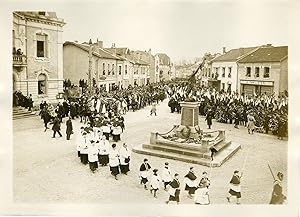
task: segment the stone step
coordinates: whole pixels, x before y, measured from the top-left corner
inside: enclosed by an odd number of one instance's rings
[[[190,156],[204,158],[210,159],[210,152],[206,153],[203,153],[199,150],[192,150],[180,147],[174,147],[170,146],[167,144],[154,144],[156,145],[150,144],[143,144],[143,148],[150,149],[152,149],[167,152],[176,153],[178,154]]]
[[[132,151],[136,153],[148,155],[153,156],[170,159],[177,160],[185,162],[198,164],[210,167],[219,167],[227,160],[231,157],[241,148],[240,144],[231,142],[227,147],[222,149],[223,150],[215,154],[214,160],[212,162],[211,160],[206,158],[202,158],[186,155],[158,150],[153,149],[143,148],[143,145],[139,145],[135,147],[134,147]]]
[[[36,116],[35,113],[33,113],[29,112],[28,114],[28,112],[26,113],[16,114],[12,116],[12,118],[13,120],[25,118]]]

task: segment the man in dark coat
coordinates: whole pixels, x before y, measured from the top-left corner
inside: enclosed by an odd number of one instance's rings
[[[70,140],[70,135],[73,134],[73,130],[72,123],[70,115],[69,118],[66,123],[66,130],[67,140]]]
[[[51,114],[50,116],[49,112],[45,106],[41,112],[41,117],[44,121],[44,124],[45,128],[44,132],[46,132],[47,129],[49,129],[47,125],[50,121],[51,119]]]
[[[166,200],[167,205],[170,201],[176,201],[178,205],[179,203],[180,187],[180,183],[178,177],[180,176],[176,173],[174,176],[174,177],[173,181],[168,185],[170,185],[169,192],[169,198],[167,202]]]
[[[282,186],[283,174],[280,172],[278,172],[277,175],[278,179],[274,181],[273,189],[270,204],[284,204],[282,203],[286,200],[286,196],[282,193]]]
[[[198,183],[196,183],[197,176],[195,174],[193,170],[193,167],[190,167],[190,169],[187,175],[185,175],[185,180],[184,178],[185,185],[186,183],[185,190],[189,191],[188,192],[188,197],[191,198],[192,198],[192,196],[195,192],[195,191],[197,188]]]
[[[56,132],[60,135],[61,138],[62,136],[62,134],[60,132],[60,126],[61,128],[60,124],[61,126],[60,121],[61,120],[57,117],[56,116],[53,122],[53,128],[52,126],[53,133],[53,137],[51,138],[55,138]]]
[[[206,120],[207,121],[208,129],[211,129],[212,121],[212,111],[210,108],[207,113],[205,121]]]

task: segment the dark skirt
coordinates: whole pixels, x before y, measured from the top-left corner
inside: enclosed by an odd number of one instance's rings
[[[175,196],[170,195],[169,197],[169,201],[174,201],[179,202],[179,200],[180,190],[178,189],[176,189],[175,194]]]
[[[78,157],[81,157],[80,151],[78,151]]]
[[[196,187],[189,187],[187,184],[185,187],[185,190],[187,190],[189,194],[194,194],[196,190]]]
[[[125,165],[120,165],[120,167],[121,173],[126,174],[129,170],[130,172],[129,168],[129,164]]]
[[[236,196],[237,198],[241,198],[241,193],[239,192],[233,191],[235,190],[230,189],[229,192],[232,196]]]
[[[113,139],[116,143],[117,142],[121,140],[120,138],[120,134],[118,135],[113,135]]]
[[[95,171],[98,167],[98,162],[96,161],[94,162],[89,162],[89,166],[92,171]]]
[[[143,176],[141,181],[144,185],[145,184],[149,181],[148,180],[147,178],[143,178]]]
[[[116,167],[110,167],[111,174],[115,176],[119,174],[120,173],[119,170],[119,166],[114,166]]]
[[[109,155],[99,155],[98,153],[98,159],[100,164],[103,165],[107,165],[109,162]]]
[[[88,165],[88,154],[81,154],[81,162],[86,165],[87,163]]]

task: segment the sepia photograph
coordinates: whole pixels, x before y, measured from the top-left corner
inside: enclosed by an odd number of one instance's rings
[[[297,143],[298,139],[299,118],[297,110],[297,82],[299,76],[294,54],[295,46],[290,22],[300,5],[292,1],[210,1],[171,1],[167,0],[147,1],[77,1],[45,2],[31,1],[27,4],[21,1],[6,3],[5,30],[7,38],[1,40],[9,50],[3,54],[7,68],[1,83],[5,96],[1,107],[4,129],[2,138],[9,141],[1,153],[9,160],[2,160],[9,164],[1,174],[7,176],[9,199],[1,198],[5,203],[3,215],[80,215],[77,211],[81,205],[96,207],[85,209],[84,215],[93,214],[92,209],[98,215],[189,216],[234,216],[239,213],[245,216],[297,216],[299,212],[299,160]],[[68,211],[68,205],[74,205],[74,210]]]

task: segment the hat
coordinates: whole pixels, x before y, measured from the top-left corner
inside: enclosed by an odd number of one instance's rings
[[[112,147],[115,148],[116,146],[115,142],[113,145],[112,143]]]
[[[158,170],[159,169],[154,169],[153,171],[155,174]]]
[[[167,162],[165,162],[165,165],[169,165],[169,163]]]
[[[239,173],[239,171],[237,170],[235,170],[234,173]]]
[[[148,158],[147,160],[145,157],[144,162],[148,161]]]
[[[190,171],[191,170],[195,167],[190,167]]]

